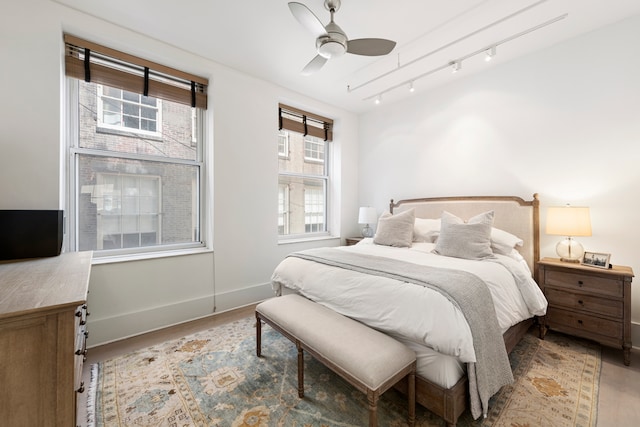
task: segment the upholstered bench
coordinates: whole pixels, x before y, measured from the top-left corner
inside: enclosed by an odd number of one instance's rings
[[[377,426],[377,403],[380,395],[407,376],[408,384],[408,424],[413,427],[415,420],[415,380],[416,358],[414,351],[390,337],[363,324],[296,294],[292,294],[269,299],[257,305],[255,313],[257,321],[257,356],[261,357],[261,322],[267,323],[294,343],[298,351],[298,396],[304,398],[304,369],[303,354],[304,350],[355,387],[366,394],[369,405],[369,426]]]

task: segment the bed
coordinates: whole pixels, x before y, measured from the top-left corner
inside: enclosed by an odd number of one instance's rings
[[[272,276],[272,285],[276,294],[295,292],[392,336],[416,351],[418,362],[416,398],[419,403],[444,419],[452,427],[466,408],[470,406],[474,419],[487,412],[488,398],[512,379],[507,355],[533,323],[534,316],[546,313],[546,301],[535,281],[535,264],[539,258],[539,200],[535,193],[533,199],[526,201],[519,197],[499,196],[446,197],[411,199],[390,202],[389,212],[380,217],[374,238],[363,239],[358,245],[335,248],[321,248],[291,254],[278,265]]]

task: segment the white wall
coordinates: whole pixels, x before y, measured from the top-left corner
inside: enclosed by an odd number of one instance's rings
[[[448,195],[517,195],[529,200],[536,191],[541,199],[542,256],[555,256],[555,244],[561,237],[544,235],[546,206],[564,204],[585,205],[591,208],[593,236],[579,239],[587,250],[612,253],[611,263],[631,266],[638,275],[640,271],[638,252],[640,228],[636,225],[640,204],[640,54],[636,43],[640,39],[640,15],[509,63],[501,64],[498,55],[487,70],[427,94],[417,94],[408,101],[391,105],[383,105],[360,118],[360,139],[359,198],[361,204],[371,204],[381,211],[387,208],[390,199]],[[632,320],[640,324],[640,289],[636,283],[632,295]],[[635,331],[635,342],[640,344],[640,335]]]
[[[336,124],[333,152],[336,201],[332,231],[337,236],[357,232],[357,178],[355,164],[357,160],[357,116],[235,71],[224,66],[45,0],[22,0],[4,4],[0,19],[0,94],[0,209],[57,209],[65,207],[64,158],[63,31],[170,66],[209,78],[208,142],[213,166],[209,189],[212,206],[213,251],[177,257],[94,265],[90,282],[89,311],[90,346],[210,314],[215,304],[217,312],[257,301],[271,295],[269,280],[274,267],[289,252],[313,246],[339,244],[339,239],[303,244],[277,245],[277,104],[281,101],[333,118]]]

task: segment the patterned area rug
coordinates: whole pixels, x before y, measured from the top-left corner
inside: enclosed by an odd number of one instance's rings
[[[106,426],[229,426],[233,427],[304,426],[367,426],[368,422],[366,397],[309,356],[305,361],[305,399],[297,397],[297,353],[294,345],[268,326],[263,327],[262,358],[256,358],[254,318],[247,318],[115,358],[92,366],[92,385],[88,411],[89,425]],[[595,426],[601,361],[599,346],[562,335],[550,333],[543,342],[532,335],[526,335],[511,354],[510,359],[516,380],[514,384],[504,388],[492,399],[489,417],[473,421],[468,411],[462,415],[457,425],[462,427],[481,426],[537,427],[542,426]],[[378,409],[380,426],[404,426],[407,418],[406,397],[392,389],[383,394]],[[445,426],[443,420],[418,405],[416,426]]]

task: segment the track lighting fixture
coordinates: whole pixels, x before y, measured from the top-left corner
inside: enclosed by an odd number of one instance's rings
[[[485,51],[485,61],[488,62],[492,60],[496,53],[496,46],[494,45]]]
[[[381,104],[382,95],[403,86],[409,85],[409,93],[414,91],[414,82],[419,79],[423,78],[441,71],[450,67],[453,74],[462,68],[462,61],[473,57],[477,55],[485,54],[485,61],[490,61],[496,54],[497,46],[504,44],[565,19],[569,14],[563,14],[500,40],[496,41],[490,45],[474,51],[438,66],[402,82],[389,87],[376,94],[363,98],[364,102],[375,98],[375,104]],[[352,92],[404,68],[409,65],[432,54],[440,51],[464,39],[471,37],[475,33],[471,33],[462,38],[448,44],[406,64],[400,65],[394,69],[376,77],[355,87],[347,86],[347,91]],[[496,24],[496,23],[487,26],[487,28]],[[526,8],[518,13],[528,9]]]

